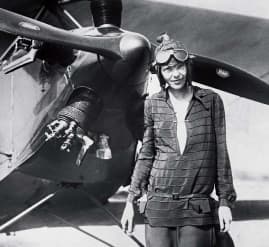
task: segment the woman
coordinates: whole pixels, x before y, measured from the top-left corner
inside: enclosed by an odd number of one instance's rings
[[[170,38],[167,34],[161,36],[161,42],[155,52],[155,68],[162,88],[161,92],[153,95],[145,101],[144,131],[143,142],[133,174],[125,209],[122,218],[122,227],[129,233],[133,232],[134,202],[145,193],[147,197],[146,203],[141,202],[140,209],[146,220],[146,242],[148,247],[210,247],[216,245],[215,230],[220,229],[223,233],[229,230],[232,219],[231,208],[236,198],[226,143],[225,115],[222,101],[219,95],[211,90],[194,87],[191,82],[191,60],[187,51],[183,44]],[[210,197],[214,187],[219,198],[218,203]]]

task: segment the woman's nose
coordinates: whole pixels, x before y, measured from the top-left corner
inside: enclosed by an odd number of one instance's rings
[[[173,78],[179,79],[183,79],[185,75],[180,71],[179,70],[175,70],[173,76],[175,77]]]

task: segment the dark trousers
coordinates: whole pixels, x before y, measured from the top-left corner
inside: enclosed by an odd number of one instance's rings
[[[212,247],[216,246],[215,231],[214,226],[192,226],[170,227],[153,227],[146,223],[145,228],[146,246],[149,247]]]

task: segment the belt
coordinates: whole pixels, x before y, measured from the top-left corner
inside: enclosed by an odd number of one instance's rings
[[[154,196],[161,197],[172,198],[174,200],[188,199],[197,198],[209,198],[209,195],[196,193],[189,194],[185,195],[181,195],[178,193],[170,193],[172,194],[161,192],[149,192],[149,196]]]
[[[193,209],[198,212],[199,212],[202,210],[204,212],[210,212],[211,210],[209,204],[209,200],[210,196],[205,194],[194,193],[185,195],[181,195],[178,193],[174,193],[168,194],[170,193],[156,192],[149,192],[148,194],[148,198],[150,198],[154,196],[159,197],[171,198],[173,200],[182,200],[184,203],[183,209],[189,209],[191,203]],[[192,203],[191,202],[190,200],[194,198],[208,199],[206,201],[204,200],[201,201],[201,205],[197,207],[197,206]]]

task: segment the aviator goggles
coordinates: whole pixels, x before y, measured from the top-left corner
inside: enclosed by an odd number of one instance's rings
[[[155,57],[155,60],[156,64],[163,64],[168,62],[172,55],[175,59],[180,62],[185,62],[188,58],[189,54],[188,53],[185,49],[169,49],[165,50],[162,50],[158,51]]]

